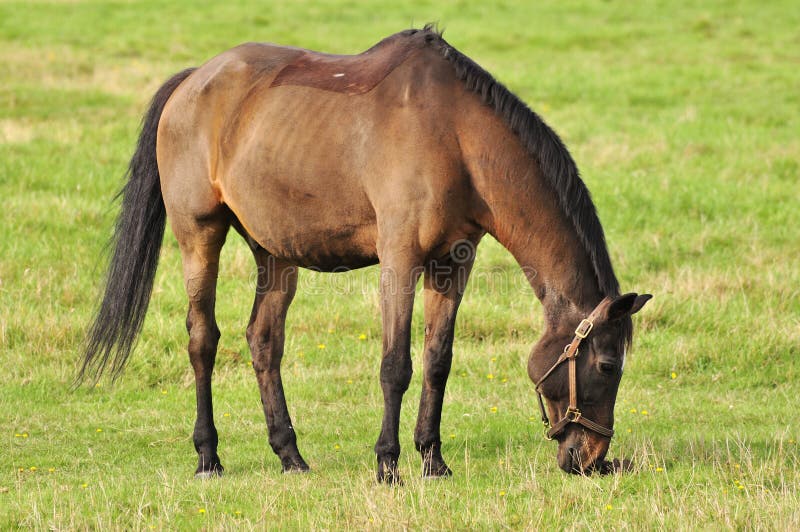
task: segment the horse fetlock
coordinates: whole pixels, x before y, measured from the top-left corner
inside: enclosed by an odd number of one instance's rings
[[[280,430],[276,427],[269,429],[269,436],[268,441],[275,454],[283,458],[285,456],[299,456],[296,443],[296,436],[294,430],[291,428],[284,428]]]

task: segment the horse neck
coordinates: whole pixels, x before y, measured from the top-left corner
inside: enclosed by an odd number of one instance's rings
[[[529,154],[517,136],[487,107],[481,106],[472,117],[463,119],[459,137],[466,167],[472,178],[474,186],[487,208],[479,223],[515,257],[545,309],[546,320],[553,327],[568,315],[585,316],[603,297],[589,254],[583,246],[572,222],[560,206],[556,192],[545,179],[534,157]]]

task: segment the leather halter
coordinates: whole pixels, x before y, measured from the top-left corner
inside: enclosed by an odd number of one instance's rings
[[[572,423],[579,424],[586,428],[610,439],[614,433],[613,429],[605,427],[585,417],[578,408],[578,401],[576,360],[579,354],[580,343],[590,334],[594,326],[594,322],[613,299],[606,297],[595,308],[588,317],[582,320],[574,332],[574,338],[551,368],[536,382],[535,389],[537,393],[543,423],[545,427],[545,437],[550,441],[565,431],[567,426]],[[569,364],[569,404],[565,413],[561,420],[551,426],[545,407],[541,390],[541,384],[566,360]]]

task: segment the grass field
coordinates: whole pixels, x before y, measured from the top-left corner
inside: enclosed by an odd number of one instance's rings
[[[359,0],[315,2],[0,2],[0,527],[127,529],[210,528],[383,529],[418,528],[800,529],[800,453],[797,398],[800,394],[800,90],[800,12],[795,2],[719,1],[676,2],[662,9],[653,2],[407,2],[384,6]],[[623,290],[651,291],[656,297],[635,320],[637,335],[617,400],[616,434],[608,456],[632,458],[635,470],[626,475],[580,478],[564,475],[555,464],[555,445],[542,439],[532,384],[525,373],[526,356],[541,331],[540,307],[510,255],[488,237],[478,250],[478,262],[460,313],[455,358],[442,420],[444,455],[456,475],[447,481],[422,482],[412,436],[420,385],[418,371],[406,396],[401,424],[405,487],[391,488],[375,484],[373,445],[379,430],[382,402],[378,378],[380,346],[376,268],[336,276],[302,273],[298,298],[290,311],[284,381],[302,452],[314,471],[285,477],[266,442],[266,429],[244,334],[252,299],[254,267],[245,245],[233,234],[223,252],[217,314],[222,331],[214,394],[224,479],[194,481],[194,385],[185,350],[185,304],[177,243],[168,231],[149,314],[130,367],[118,382],[70,391],[86,327],[94,313],[104,271],[102,251],[112,229],[117,207],[112,202],[134,146],[141,115],[156,88],[173,73],[246,40],[271,41],[340,53],[357,53],[390,33],[438,19],[449,42],[476,60],[545,117],[569,145],[596,202]],[[422,333],[418,311],[412,357],[420,368]]]

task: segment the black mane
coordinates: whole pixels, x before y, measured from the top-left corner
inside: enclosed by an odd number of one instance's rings
[[[439,48],[441,55],[453,65],[457,76],[469,90],[479,95],[485,104],[492,107],[518,137],[527,150],[536,160],[543,175],[556,192],[562,210],[574,227],[582,245],[589,256],[602,296],[619,296],[619,284],[612,267],[605,240],[604,233],[588,190],[580,177],[576,164],[560,138],[537,114],[475,62],[448,44],[434,25],[428,24],[421,31],[428,34],[427,40]]]

